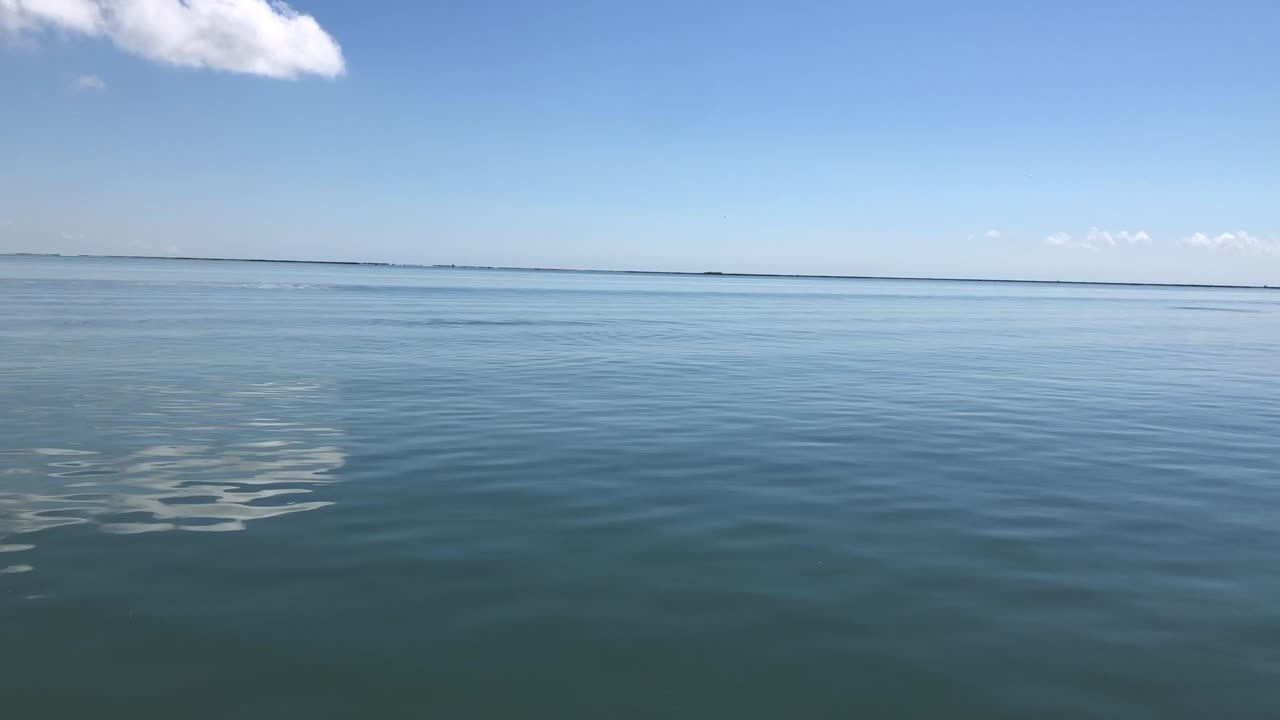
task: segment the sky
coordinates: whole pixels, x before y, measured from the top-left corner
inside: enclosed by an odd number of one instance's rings
[[[0,252],[171,255],[551,267],[1280,285],[1280,3],[1270,1],[774,2],[567,2],[293,0],[0,0]]]

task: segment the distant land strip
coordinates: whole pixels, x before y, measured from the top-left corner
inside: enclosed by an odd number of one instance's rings
[[[805,274],[730,272],[709,271],[701,272],[649,270],[608,270],[573,268],[497,266],[376,262],[178,256],[108,255],[16,252],[0,253],[0,257],[44,257],[231,262],[276,263],[322,265],[443,269],[542,272],[586,273],[702,277],[816,279],[845,280],[876,280],[1069,285],[1193,288],[1252,289],[1280,290],[1280,286],[1189,283],[1172,283],[984,278],[950,277]]]

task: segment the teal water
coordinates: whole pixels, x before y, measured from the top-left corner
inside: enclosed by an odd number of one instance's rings
[[[688,717],[693,718],[1271,718],[1280,705],[1280,292],[1258,290],[660,276],[96,259],[0,258],[0,693],[6,718]]]

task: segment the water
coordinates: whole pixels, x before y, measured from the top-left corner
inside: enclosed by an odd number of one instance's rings
[[[172,261],[0,258],[0,690],[6,717],[263,718],[411,717],[1274,718],[1280,698],[1280,292],[1252,290],[647,276]]]

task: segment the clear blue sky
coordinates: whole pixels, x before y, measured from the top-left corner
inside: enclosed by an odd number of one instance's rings
[[[301,70],[295,80],[249,74],[220,46],[211,70],[173,65],[174,46],[51,27],[8,30],[0,55],[0,251],[89,252],[617,268],[1280,284],[1280,2],[448,2],[295,0],[340,45],[345,73]]]

